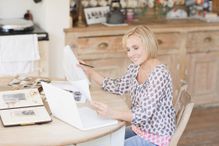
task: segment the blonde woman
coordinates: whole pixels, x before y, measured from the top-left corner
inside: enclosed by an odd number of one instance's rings
[[[132,62],[129,66],[126,73],[121,78],[115,79],[104,77],[89,67],[81,66],[88,76],[100,85],[105,90],[112,93],[121,95],[128,92],[130,93],[131,101],[131,108],[129,112],[115,111],[108,107],[107,105],[97,101],[93,101],[92,104],[98,113],[103,116],[126,121],[131,123],[131,126],[126,128],[125,137],[125,146],[168,146],[172,135],[175,129],[175,112],[172,103],[172,79],[165,65],[160,62],[157,58],[158,47],[157,42],[151,30],[146,25],[141,25],[133,28],[126,33],[123,38],[123,47],[125,47],[127,51],[127,55]]]

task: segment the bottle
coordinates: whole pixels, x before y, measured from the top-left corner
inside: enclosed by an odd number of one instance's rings
[[[210,12],[212,12],[212,6],[213,8],[212,0],[210,0],[208,1],[209,5],[208,3],[209,7],[208,10]]]
[[[206,13],[209,9],[209,0],[204,0],[203,7],[203,11]]]
[[[127,14],[126,18],[127,16],[127,21],[129,22],[133,21],[134,18],[134,14],[133,9],[128,9]]]
[[[33,21],[33,17],[30,11],[31,10],[27,10],[27,11],[24,15],[24,19]]]

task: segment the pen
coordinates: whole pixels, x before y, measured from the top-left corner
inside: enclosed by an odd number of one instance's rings
[[[93,66],[79,62],[80,65],[82,65],[93,68],[95,67]]]

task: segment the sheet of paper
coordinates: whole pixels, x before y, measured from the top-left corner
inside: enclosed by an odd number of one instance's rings
[[[73,89],[79,90],[82,94],[83,97],[81,98],[80,102],[86,102],[86,99],[91,100],[91,98],[89,88],[89,82],[88,78],[83,70],[79,67],[78,66],[79,62],[75,55],[73,51],[72,51],[70,46],[66,46],[64,49],[64,60],[63,64],[66,78],[67,78],[68,82],[72,84],[72,86],[68,85],[69,86],[63,84],[61,88],[66,90],[70,89],[75,90]]]
[[[71,47],[70,46],[66,46],[64,49],[64,60],[63,64],[65,75],[68,81],[72,82],[74,81],[83,80],[87,80],[88,84],[89,82],[89,81],[86,75],[83,70],[79,67],[78,66],[79,62],[77,58],[76,57],[76,56],[71,49]]]

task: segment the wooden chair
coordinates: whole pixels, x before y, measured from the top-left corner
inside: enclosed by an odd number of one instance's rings
[[[180,89],[179,93],[174,106],[176,111],[176,130],[174,134],[171,139],[170,146],[177,146],[177,144],[185,129],[190,117],[194,104],[194,103],[191,102],[191,97],[187,91],[186,92],[187,86],[188,85],[183,85]]]

